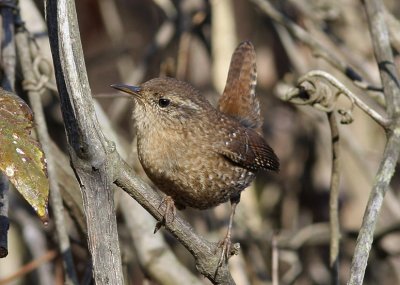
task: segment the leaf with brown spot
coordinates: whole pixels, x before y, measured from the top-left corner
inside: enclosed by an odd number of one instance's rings
[[[10,181],[34,209],[42,220],[47,220],[47,206],[49,190],[45,158],[38,142],[30,136],[31,131],[33,127],[33,113],[25,102],[17,96],[0,88],[0,170],[7,176]]]

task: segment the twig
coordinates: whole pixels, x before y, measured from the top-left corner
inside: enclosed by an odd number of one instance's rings
[[[375,55],[378,65],[383,86],[383,88],[387,103],[386,105],[388,116],[391,118],[397,117],[400,113],[400,83],[399,78],[394,61],[387,28],[385,22],[383,6],[382,2],[379,0],[374,1],[368,0],[365,3],[374,50]]]
[[[387,23],[390,36],[390,39],[391,43],[395,49],[399,52],[400,52],[400,21],[392,14],[385,8],[384,10],[385,14],[385,19]]]
[[[64,267],[66,274],[65,284],[78,284],[77,276],[74,268],[74,264],[68,236],[64,219],[64,210],[57,177],[56,175],[54,159],[50,150],[50,139],[44,114],[41,100],[40,93],[33,88],[26,88],[30,85],[25,85],[25,89],[27,90],[32,109],[35,115],[34,118],[39,141],[46,156],[47,162],[47,168],[51,193],[50,194],[50,198],[52,209],[55,219],[57,234],[59,240],[58,244],[62,253]],[[17,49],[25,82],[28,82],[32,85],[37,84],[33,69],[33,64],[30,54],[28,37],[26,32],[19,32],[16,36],[16,41]]]
[[[394,62],[387,29],[384,19],[384,14],[383,3],[379,0],[365,0],[365,4],[375,55],[378,65],[383,86],[385,98],[387,103],[386,108],[388,116],[392,121],[390,128],[387,132],[388,138],[381,163],[378,170],[365,212],[361,228],[357,240],[355,251],[352,262],[350,278],[348,284],[353,285],[358,285],[363,283],[364,276],[369,254],[372,244],[374,231],[379,213],[382,205],[383,199],[389,187],[399,157],[400,139],[400,125],[399,121],[400,115],[400,83]]]
[[[376,222],[382,205],[384,196],[387,191],[396,166],[397,161],[399,157],[400,137],[397,133],[397,135],[391,135],[388,140],[385,149],[382,160],[375,178],[375,182],[368,201],[362,224],[357,240],[355,251],[352,262],[350,279],[348,283],[350,285],[361,285],[363,282],[364,275],[367,264],[369,253],[371,249]]]
[[[5,258],[8,254],[8,238],[9,222],[8,213],[9,195],[8,197],[9,184],[8,180],[4,174],[0,173],[0,258]]]
[[[336,120],[336,117],[334,112],[327,113],[329,124],[330,125],[332,142],[331,141],[332,157],[331,177],[330,190],[330,203],[329,201],[330,209],[330,257],[331,279],[331,285],[339,285],[339,256],[340,232],[339,217],[338,208],[339,194],[340,176],[339,153],[340,152],[339,145],[339,132]]]
[[[275,235],[273,235],[272,240],[272,281],[272,285],[279,285],[279,253],[277,243],[277,239]]]
[[[31,272],[41,266],[42,264],[52,260],[52,259],[56,258],[58,254],[56,250],[51,250],[46,253],[46,254],[39,258],[28,263],[22,267],[16,272],[7,277],[0,280],[0,285],[5,285],[10,283],[14,280],[23,276]]]

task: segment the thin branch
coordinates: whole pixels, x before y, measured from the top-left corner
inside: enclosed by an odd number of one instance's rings
[[[7,277],[4,278],[0,280],[0,285],[5,285],[9,284],[16,279],[21,277],[31,272],[41,266],[42,264],[50,261],[57,257],[57,251],[55,250],[51,250],[46,253],[46,254],[39,258],[28,263],[22,267],[16,272]]]
[[[400,125],[399,121],[400,115],[400,83],[394,62],[387,29],[384,19],[384,12],[382,0],[365,0],[365,5],[376,59],[378,64],[387,104],[386,105],[388,115],[392,120],[391,128],[387,131],[388,137],[381,163],[378,170],[365,212],[361,228],[358,237],[351,267],[351,275],[348,284],[353,285],[358,285],[363,283],[364,276],[367,264],[369,253],[372,245],[374,232],[380,210],[382,206],[383,199],[389,187],[390,182],[394,173],[397,162],[399,158],[400,138]]]
[[[348,284],[351,285],[362,285],[367,263],[373,240],[373,236],[379,212],[382,206],[384,196],[387,191],[399,157],[400,139],[399,134],[393,134],[388,139],[380,166],[379,167],[378,172],[375,178],[375,182],[368,201],[362,224],[357,240],[355,251],[352,262],[351,269],[351,275]]]
[[[366,0],[365,3],[375,55],[378,65],[382,82],[385,97],[387,102],[386,106],[389,118],[398,117],[400,113],[400,83],[398,73],[395,65],[392,51],[390,43],[388,30],[385,21],[385,15],[382,0]]]
[[[330,256],[331,278],[331,285],[339,285],[339,255],[340,233],[340,229],[338,207],[339,197],[340,175],[339,152],[340,154],[339,143],[339,132],[336,120],[336,117],[334,112],[327,113],[329,124],[330,125],[332,142],[331,141],[332,155],[332,161],[330,191],[330,200],[329,204],[330,210]]]
[[[33,88],[27,88],[27,86],[38,84],[34,75],[33,64],[30,54],[28,37],[26,32],[19,32],[16,36],[16,42],[18,54],[20,61],[25,83],[30,83],[30,85],[25,84],[25,89],[27,90],[32,109],[35,115],[34,118],[39,141],[46,156],[50,188],[50,199],[53,215],[54,213],[57,235],[59,240],[58,244],[63,258],[63,262],[66,274],[66,284],[78,284],[78,280],[76,274],[69,240],[64,219],[64,209],[60,192],[57,175],[56,175],[54,159],[50,150],[50,139],[44,114],[40,93]]]
[[[272,285],[279,285],[279,250],[277,244],[277,237],[274,235],[273,235],[271,243],[272,243],[271,248],[272,246]]]

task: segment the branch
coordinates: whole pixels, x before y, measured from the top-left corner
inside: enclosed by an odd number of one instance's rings
[[[327,114],[330,127],[331,131],[332,164],[331,172],[330,195],[330,204],[329,202],[330,210],[330,254],[331,280],[331,284],[335,284],[339,285],[339,245],[341,236],[340,233],[340,229],[338,209],[339,193],[340,180],[339,147],[339,132],[336,120],[335,112],[329,112]]]
[[[16,272],[0,280],[0,285],[5,285],[9,284],[13,281],[22,277],[35,270],[45,263],[50,261],[56,258],[57,256],[57,251],[55,250],[50,250],[44,255],[37,259],[33,260],[22,267]]]
[[[382,82],[385,97],[387,102],[386,106],[389,117],[393,118],[394,114],[397,118],[400,113],[400,83],[394,60],[389,38],[389,35],[385,21],[385,17],[383,5],[380,0],[366,0],[365,3],[375,55],[378,65]]]
[[[378,172],[375,178],[375,182],[368,201],[360,231],[357,240],[355,251],[352,262],[351,269],[351,275],[348,284],[351,285],[362,285],[364,276],[370,250],[372,245],[374,232],[379,213],[382,206],[384,196],[387,191],[399,157],[400,141],[400,136],[393,134],[388,139],[380,166],[379,167]]]
[[[387,103],[386,107],[389,118],[393,120],[390,127],[387,131],[388,138],[381,163],[378,170],[365,212],[361,228],[358,237],[351,267],[351,275],[348,284],[353,285],[362,284],[367,264],[369,253],[372,245],[374,232],[378,216],[382,205],[383,199],[389,187],[399,157],[400,141],[400,84],[399,79],[394,62],[387,29],[384,19],[384,11],[382,2],[379,0],[365,0],[365,3],[375,55],[378,65],[383,86],[385,98]]]
[[[49,36],[56,75],[57,85],[59,92],[63,117],[70,147],[70,157],[77,177],[80,182],[88,231],[88,242],[93,264],[93,274],[96,284],[123,284],[123,279],[112,188],[113,162],[116,155],[114,147],[104,138],[96,118],[93,105],[85,67],[74,3],[72,0],[56,0],[54,1],[46,1],[46,11]]]

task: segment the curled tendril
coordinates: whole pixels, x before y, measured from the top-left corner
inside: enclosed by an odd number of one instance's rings
[[[57,91],[57,88],[52,79],[53,77],[53,68],[51,63],[47,58],[43,57],[39,49],[35,43],[31,41],[30,49],[33,59],[34,57],[33,64],[33,69],[35,80],[24,80],[22,83],[25,90],[34,91],[42,93],[47,89],[54,91]]]
[[[336,109],[341,118],[340,122],[343,124],[350,124],[353,120],[352,114],[356,103],[353,94],[342,84],[338,80],[328,73],[316,70],[318,71],[312,71],[299,78],[297,87],[290,90],[286,95],[284,99],[298,105],[310,105],[324,112],[332,112]],[[350,103],[350,107],[338,107],[338,98],[342,95],[344,95]]]

